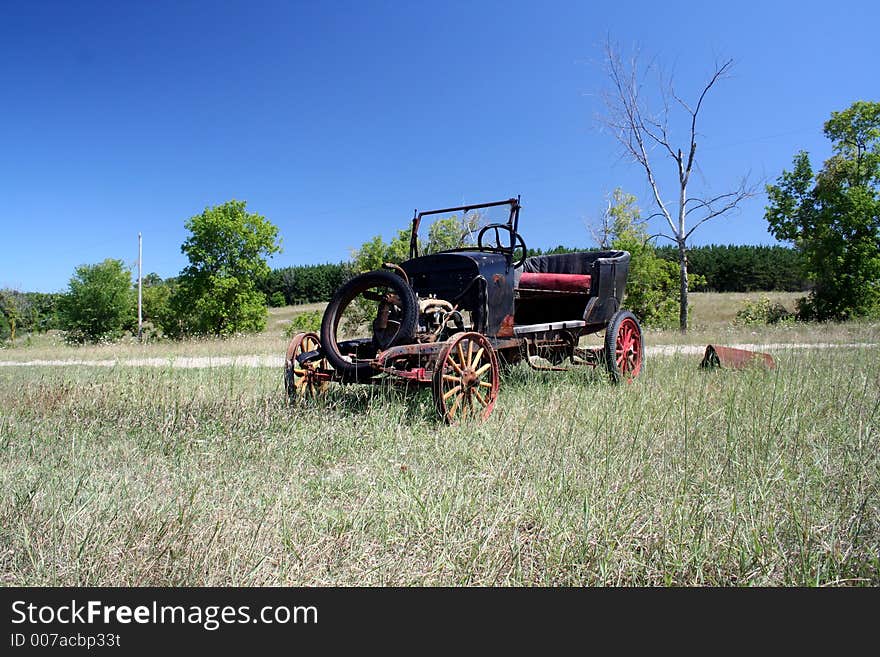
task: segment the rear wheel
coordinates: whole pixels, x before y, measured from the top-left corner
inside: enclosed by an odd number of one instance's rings
[[[438,356],[434,374],[433,389],[436,407],[443,420],[451,424],[464,419],[486,420],[494,408],[500,385],[498,360],[492,345],[484,335],[474,332],[458,333],[450,340]]]
[[[643,367],[644,351],[644,344],[641,328],[637,318],[629,311],[621,310],[616,313],[609,322],[605,334],[604,356],[606,368],[613,382],[630,381],[639,375]]]

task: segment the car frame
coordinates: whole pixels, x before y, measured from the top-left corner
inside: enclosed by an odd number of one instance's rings
[[[520,198],[413,213],[409,259],[353,277],[337,290],[324,312],[320,333],[299,333],[291,340],[285,360],[284,386],[291,401],[321,394],[331,382],[375,384],[390,380],[432,387],[438,415],[450,423],[466,418],[486,419],[494,408],[499,392],[501,366],[524,361],[537,370],[564,371],[577,366],[604,366],[613,382],[633,380],[644,367],[644,345],[641,327],[635,315],[622,308],[631,255],[625,251],[592,251],[527,257],[527,246],[519,232]],[[508,205],[508,222],[484,225],[478,232],[475,244],[420,256],[418,231],[425,216],[479,210]],[[368,336],[346,339],[340,326],[345,312],[356,307],[366,319]],[[605,331],[601,347],[580,347],[581,337]]]

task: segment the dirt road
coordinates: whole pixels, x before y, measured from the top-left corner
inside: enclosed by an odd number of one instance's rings
[[[113,367],[119,366],[134,367],[154,367],[178,369],[225,367],[256,367],[283,368],[284,358],[280,355],[242,355],[240,356],[224,356],[194,357],[176,356],[164,358],[139,358],[84,360],[42,360],[20,361],[0,361],[0,367],[53,367],[68,366]],[[777,343],[773,344],[740,344],[724,345],[736,348],[773,353],[778,351],[802,349],[851,348],[878,348],[878,343]],[[648,345],[646,349],[647,356],[693,355],[705,352],[705,345]]]

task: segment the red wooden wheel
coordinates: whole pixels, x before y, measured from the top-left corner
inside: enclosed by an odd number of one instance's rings
[[[466,332],[457,334],[450,340],[438,356],[434,374],[433,388],[436,407],[442,418],[450,424],[465,419],[485,420],[491,414],[496,401],[500,384],[498,359],[490,341],[480,333]]]
[[[622,380],[630,381],[639,375],[643,367],[644,347],[641,329],[637,318],[630,311],[619,311],[613,316],[606,329],[605,342],[605,351],[606,367],[613,381],[618,382]]]

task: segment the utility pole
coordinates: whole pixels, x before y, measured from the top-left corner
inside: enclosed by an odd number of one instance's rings
[[[140,231],[138,234],[139,247],[138,262],[138,339],[140,343],[142,340],[142,262],[142,236]]]

